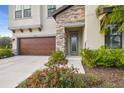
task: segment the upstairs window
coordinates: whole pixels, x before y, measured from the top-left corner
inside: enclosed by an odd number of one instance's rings
[[[16,7],[15,14],[15,18],[18,19],[29,17],[31,17],[31,5],[17,5]]]
[[[15,14],[15,18],[22,18],[22,6],[21,5],[17,5],[16,8]]]
[[[31,6],[29,5],[25,5],[23,6],[24,10],[24,17],[31,17]]]
[[[109,32],[105,37],[105,45],[106,47],[115,48],[122,48],[122,33],[121,32],[117,32],[117,28],[118,28],[117,24],[112,24],[114,25],[109,25],[108,28],[110,31]]]
[[[56,10],[56,5],[48,5],[48,17],[51,17],[53,12]]]

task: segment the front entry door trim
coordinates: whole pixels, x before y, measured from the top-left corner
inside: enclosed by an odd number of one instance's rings
[[[74,32],[70,32],[70,55],[78,55],[78,32],[76,31],[72,31]]]

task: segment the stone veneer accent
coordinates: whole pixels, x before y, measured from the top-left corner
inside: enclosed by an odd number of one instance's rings
[[[83,23],[85,19],[85,6],[81,5],[76,5],[74,6],[73,6],[65,10],[56,16],[56,24],[57,22],[56,29],[57,27],[56,36],[56,50],[60,50],[64,52],[65,54],[66,52],[66,40],[65,42],[66,38],[65,29],[65,25],[67,24],[80,23],[78,22]]]

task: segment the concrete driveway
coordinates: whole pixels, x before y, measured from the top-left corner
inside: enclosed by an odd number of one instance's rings
[[[4,59],[0,59],[0,88],[4,87],[6,88],[11,87],[15,87],[22,81],[29,77],[32,73],[41,68],[44,68],[44,64],[48,61],[48,56],[17,56],[13,57]]]

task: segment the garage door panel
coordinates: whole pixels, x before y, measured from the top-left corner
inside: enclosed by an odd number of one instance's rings
[[[30,38],[20,39],[20,44],[19,42],[20,48],[20,54],[25,55],[50,55],[54,50],[55,52],[55,37],[44,37],[40,38]]]

